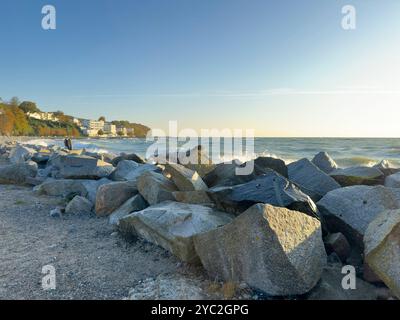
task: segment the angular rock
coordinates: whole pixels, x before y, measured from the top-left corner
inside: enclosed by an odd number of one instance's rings
[[[198,205],[186,204],[171,201],[167,201],[132,214],[131,214],[120,220],[119,228],[123,234],[128,235],[133,233],[136,236],[142,237],[148,241],[160,246],[171,252],[183,261],[193,263],[200,262],[194,247],[193,240],[193,236],[215,229],[232,221],[233,217],[223,212],[219,212],[207,207]]]
[[[41,184],[35,187],[34,190],[39,195],[61,196],[66,198],[72,195],[79,195],[85,197],[87,196],[87,190],[83,184],[84,180],[78,180],[68,179],[58,180],[49,178]]]
[[[385,182],[385,186],[391,188],[400,188],[400,173],[397,173],[390,175],[386,177]]]
[[[161,172],[160,168],[154,165],[150,164],[139,164],[131,160],[121,160],[114,171],[110,176],[110,179],[117,181],[136,181],[143,173],[148,171]]]
[[[133,161],[139,164],[144,164],[145,162],[141,157],[133,153],[132,154],[128,154],[122,153],[121,155],[114,158],[111,163],[115,168],[119,163],[120,161],[127,160]]]
[[[209,205],[213,203],[209,196],[208,196],[206,191],[176,191],[172,193],[176,201],[179,202],[187,203],[192,204],[196,204]]]
[[[319,169],[327,174],[329,174],[333,171],[339,168],[338,167],[338,166],[334,160],[330,157],[328,153],[324,152],[320,152],[312,159],[312,163],[319,168]]]
[[[247,164],[238,164],[235,162],[231,163],[223,163],[216,165],[212,171],[205,175],[203,179],[207,186],[211,188],[213,187],[232,186],[245,183],[255,179],[257,175],[255,171],[248,175],[237,175],[237,169],[246,165]]]
[[[384,180],[384,175],[379,169],[370,167],[356,166],[358,167],[351,167],[344,169],[338,169],[331,172],[330,175],[332,177],[342,186],[347,187],[345,186],[362,185],[368,185],[370,186],[382,184],[383,186]]]
[[[351,249],[350,245],[344,235],[340,233],[332,233],[334,234],[329,234],[327,238],[326,239],[325,244],[328,254],[333,252],[337,254],[341,261],[344,263],[351,253]]]
[[[162,175],[162,174],[151,171],[147,171],[138,178],[137,187],[140,193],[149,204],[152,205],[168,200],[173,200],[175,199],[171,192],[178,191],[174,183]]]
[[[143,210],[148,207],[148,204],[140,194],[137,194],[128,200],[120,207],[110,215],[109,219],[109,223],[112,225],[118,226],[121,219],[133,212],[139,211]]]
[[[170,174],[171,178],[180,191],[195,191],[206,190],[209,189],[197,172],[189,169],[181,165],[169,163],[165,165],[165,171]]]
[[[382,160],[381,162],[373,166],[375,168],[380,170],[386,176],[388,176],[399,172],[400,170],[399,168],[395,168],[391,162],[387,160]]]
[[[362,249],[363,247],[363,237],[368,226],[376,217],[380,213],[388,209],[396,209],[400,208],[400,189],[387,188],[382,186],[353,186],[335,190],[330,192],[317,203],[317,205],[330,232],[341,232],[352,245]]]
[[[29,178],[33,178],[37,175],[38,167],[36,163],[31,161],[26,162],[18,163],[2,166],[0,166],[0,184],[25,184]]]
[[[342,272],[342,267],[339,263],[339,265],[329,265],[324,268],[322,275],[321,280],[318,284],[312,291],[308,297],[308,300],[376,300],[378,297],[376,289],[374,286],[369,284],[358,278],[356,280],[356,289],[345,290],[342,285],[342,281],[344,276],[345,276]]]
[[[265,169],[272,169],[286,178],[288,178],[288,169],[284,161],[283,160],[270,157],[263,157],[261,156],[254,160],[255,168],[256,166],[256,171],[258,170],[257,174],[262,174]]]
[[[290,181],[294,182],[300,187],[302,191],[308,195],[315,201],[320,200],[324,195],[333,190],[337,189],[341,187],[334,179],[318,168],[311,162],[307,159],[302,159],[288,165],[288,172]]]
[[[66,179],[100,179],[106,177],[110,175],[114,169],[114,167],[108,163],[91,157],[85,156],[67,155],[65,156],[61,155],[51,161],[51,164],[56,167],[59,171],[59,177]]]
[[[364,237],[365,251],[365,259],[369,266],[375,273],[400,300],[400,210],[387,210],[378,215],[369,225]]]
[[[128,200],[138,193],[136,183],[126,182],[114,182],[102,185],[98,188],[96,197],[95,212],[97,216],[108,216],[116,210]]]
[[[22,163],[30,159],[36,151],[34,149],[19,145],[16,146],[16,147],[11,150],[9,157],[10,163],[15,164]]]
[[[230,187],[219,187],[213,188],[208,191],[208,195],[216,204],[218,209],[228,212],[239,214],[246,210],[253,205],[257,203],[265,203],[280,207],[285,207],[294,210],[300,211],[312,216],[318,216],[316,205],[311,199],[292,183],[279,174],[271,170],[269,173],[247,183]]]
[[[212,162],[212,161],[209,157],[208,151],[206,149],[199,145],[185,152],[180,152],[178,159],[178,163],[182,165],[191,170],[195,171],[202,177],[203,177],[210,172],[216,167]]]
[[[112,181],[106,178],[103,178],[99,180],[80,180],[82,184],[86,191],[85,195],[83,195],[95,205],[96,201],[97,192],[100,186],[107,184],[112,183]]]
[[[66,207],[65,211],[66,213],[79,214],[90,214],[92,211],[93,206],[92,202],[85,198],[80,196],[75,196],[68,204]]]
[[[245,282],[250,286],[273,296],[296,295],[304,294],[312,289],[319,280],[327,259],[322,239],[321,225],[318,220],[299,212],[263,204],[256,204],[227,225],[198,235],[194,239],[195,247],[203,265],[213,279],[237,282]]]

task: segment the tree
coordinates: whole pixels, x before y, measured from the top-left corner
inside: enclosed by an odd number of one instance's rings
[[[123,136],[123,132],[122,131],[118,131],[117,134],[119,136]]]
[[[18,107],[20,103],[18,97],[12,97],[9,103],[10,105],[14,107]]]
[[[100,116],[102,117],[99,117],[98,121],[101,121],[106,122],[106,118],[104,116]]]
[[[26,113],[30,113],[41,112],[38,108],[36,104],[36,103],[29,101],[23,101],[19,106],[19,107],[22,111]]]
[[[98,132],[98,135],[101,135],[99,136],[104,135],[104,131],[100,129]],[[100,121],[100,120],[99,119],[99,121]]]

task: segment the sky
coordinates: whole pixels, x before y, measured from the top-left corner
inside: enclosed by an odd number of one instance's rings
[[[103,115],[109,120],[124,119],[167,130],[169,120],[177,120],[179,129],[254,129],[257,136],[336,137],[400,137],[400,1],[396,0],[275,0],[61,0],[0,0],[0,96],[5,100],[17,95],[21,100],[35,101],[43,111],[61,110],[76,117],[97,118]],[[42,6],[50,4],[56,8],[56,30],[42,30]],[[341,25],[343,5],[353,5],[356,10],[356,30],[344,30]]]

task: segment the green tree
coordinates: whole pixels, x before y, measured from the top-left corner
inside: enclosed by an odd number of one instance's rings
[[[104,131],[100,129],[98,132],[98,135],[104,135]],[[100,120],[99,119],[99,121],[100,121]]]
[[[38,108],[36,104],[36,103],[29,101],[23,101],[19,106],[19,107],[22,111],[26,113],[30,113],[41,112]]]
[[[106,118],[104,116],[100,116],[102,117],[99,117],[98,121],[101,121],[106,122]]]

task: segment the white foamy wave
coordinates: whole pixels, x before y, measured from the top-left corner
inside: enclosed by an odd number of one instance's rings
[[[31,139],[33,140],[24,141],[26,142],[21,142],[21,144],[28,145],[35,145],[39,146],[46,147],[53,145],[58,145],[58,144],[55,140],[49,139]]]

